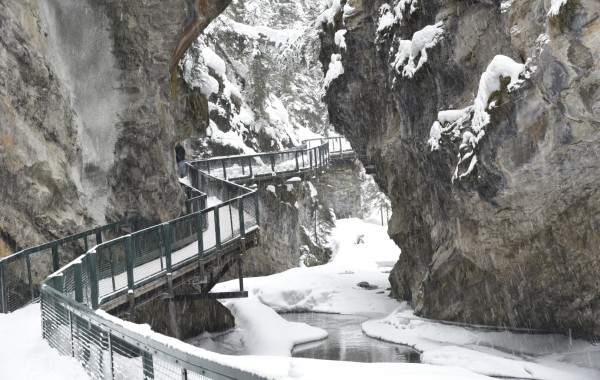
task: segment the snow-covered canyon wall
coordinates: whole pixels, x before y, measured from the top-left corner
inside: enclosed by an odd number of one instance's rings
[[[176,216],[182,209],[183,196],[176,181],[173,149],[175,142],[190,135],[192,131],[188,124],[178,122],[189,118],[189,102],[170,73],[172,65],[206,25],[228,5],[229,1],[172,0],[159,2],[99,0],[82,0],[34,1],[8,0],[0,2],[0,224],[1,252],[6,253],[133,214],[140,214],[155,220]]]
[[[331,0],[320,20],[323,28],[321,60],[329,82],[326,98],[332,123],[349,138],[355,148],[367,150],[373,157],[377,181],[391,199],[394,213],[388,231],[403,252],[390,277],[395,297],[410,300],[417,313],[423,316],[464,322],[539,328],[600,336],[600,233],[600,131],[600,3],[594,0],[453,1],[428,0]]]

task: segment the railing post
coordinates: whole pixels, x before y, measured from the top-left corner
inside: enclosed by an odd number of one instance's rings
[[[259,208],[259,203],[258,192],[255,192],[254,195],[255,210],[255,214],[256,224],[259,225],[260,225]]]
[[[130,234],[125,237],[125,243],[126,263],[127,279],[128,289],[133,291],[134,287],[134,277],[133,266],[132,243],[132,239]]]
[[[59,257],[58,252],[58,245],[53,245],[52,248],[52,252],[53,268],[54,273],[60,269]]]
[[[142,355],[143,369],[144,380],[152,380],[154,379],[154,375],[153,358],[151,353],[144,351],[142,351]]]
[[[96,245],[98,245],[102,243],[102,234],[101,230],[97,229],[95,233],[96,239]]]
[[[172,267],[171,246],[170,227],[169,223],[164,223],[163,226],[163,238],[164,250],[166,262],[166,269],[168,273],[172,273]]]
[[[240,165],[242,169],[242,176],[245,176],[245,171],[244,164],[243,160],[244,161],[242,157],[240,160],[240,164],[242,165]]]
[[[204,257],[203,236],[203,212],[198,212],[197,215],[197,234],[198,250],[199,260],[202,260]]]
[[[302,166],[304,169],[305,165],[305,157],[304,159],[305,153],[305,149],[304,149],[300,152],[302,152]]]
[[[34,288],[32,276],[31,265],[30,253],[31,252],[27,251],[26,256],[26,260],[28,276],[30,295],[31,293],[31,300],[33,301],[35,298],[34,292]]]
[[[220,225],[219,218],[220,220],[219,212],[219,208],[220,207],[216,206],[213,211],[214,215],[215,227],[215,235],[216,247],[217,251],[221,249]]]
[[[87,252],[89,250],[88,239],[87,235],[85,235],[84,238],[84,251]]]
[[[250,157],[248,158],[249,162],[249,173],[251,179],[253,177],[252,162],[252,158]]]
[[[89,252],[90,268],[90,286],[91,306],[93,310],[98,309],[99,303],[99,287],[97,271],[97,255],[96,251]]]
[[[109,355],[110,375],[110,380],[114,380],[114,361],[113,344],[112,340],[113,340],[111,331],[109,329],[108,331],[108,349]]]
[[[7,299],[5,288],[5,263],[2,261],[0,261],[0,307],[2,311],[2,313],[6,313],[8,312],[7,307]]]
[[[271,164],[272,172],[275,172],[275,158],[273,153],[270,154],[270,158]]]
[[[227,179],[227,177],[225,161],[223,158],[221,161],[222,162],[223,176],[224,179]]]
[[[82,270],[82,266],[81,262],[78,262],[73,265],[74,273],[75,298],[76,302],[81,303],[83,303],[83,291]]]
[[[310,170],[314,169],[313,168],[313,150],[311,149],[307,152],[309,153],[310,163]]]
[[[298,152],[296,149],[295,154],[296,170],[297,171],[299,171],[300,170],[298,156]]]
[[[243,239],[245,235],[244,210],[243,205],[243,199],[241,196],[238,200],[239,215],[240,231],[240,235]]]
[[[233,240],[234,235],[233,218],[232,207],[232,203],[229,203],[229,207],[230,224],[232,238]]]

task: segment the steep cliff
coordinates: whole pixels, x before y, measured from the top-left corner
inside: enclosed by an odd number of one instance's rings
[[[600,2],[589,0],[460,1],[408,0],[380,1],[332,0],[321,18],[323,33],[321,59],[330,80],[326,98],[332,123],[350,139],[355,148],[365,148],[372,156],[377,171],[376,180],[391,199],[394,213],[388,231],[404,252],[390,276],[394,296],[411,301],[417,313],[429,317],[465,322],[561,330],[600,336],[600,253],[600,198],[599,187],[600,159]]]
[[[139,214],[157,220],[177,215],[182,209],[183,198],[175,174],[173,149],[175,141],[190,136],[190,102],[185,91],[179,90],[170,70],[204,27],[226,7],[230,1],[176,0],[149,2],[143,0],[123,1],[62,0],[58,1],[9,0],[0,2],[0,180],[0,238],[4,251],[11,251],[132,214]]]

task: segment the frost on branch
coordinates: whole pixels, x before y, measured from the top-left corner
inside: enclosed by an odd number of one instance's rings
[[[475,153],[475,149],[485,134],[485,128],[490,122],[490,114],[487,112],[497,106],[496,102],[492,95],[502,90],[502,82],[506,83],[507,91],[510,92],[522,86],[524,79],[529,79],[531,74],[530,60],[525,64],[520,64],[508,57],[501,55],[497,55],[492,60],[485,71],[481,76],[478,91],[473,104],[465,108],[457,110],[447,110],[438,112],[438,120],[434,122],[430,130],[430,137],[428,143],[432,151],[437,150],[443,141],[443,137],[447,136],[451,141],[460,141],[457,156],[459,160],[452,177],[452,181],[463,178],[472,172],[477,162],[477,157]],[[466,170],[459,172],[462,166],[467,166]]]

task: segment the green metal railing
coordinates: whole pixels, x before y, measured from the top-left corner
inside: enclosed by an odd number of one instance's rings
[[[135,216],[121,221],[92,229],[44,244],[26,249],[4,258],[0,259],[0,312],[7,313],[14,311],[30,303],[38,300],[40,295],[39,286],[43,279],[87,250],[105,240],[111,239],[124,234],[128,234],[151,223],[139,216]]]
[[[203,198],[206,206],[206,194],[218,197],[220,203],[159,225],[149,227],[109,241],[101,242],[70,263],[46,278],[41,284],[42,322],[43,335],[50,345],[64,354],[77,358],[93,379],[133,378],[156,379],[263,379],[257,375],[209,360],[186,351],[180,346],[168,344],[169,339],[156,334],[149,335],[137,332],[124,322],[97,309],[108,302],[125,295],[133,295],[142,287],[192,263],[197,263],[219,252],[224,245],[244,239],[246,235],[259,228],[258,191],[229,182],[228,170],[236,159],[243,164],[238,169],[245,176],[262,175],[260,167],[268,166],[272,170],[264,175],[275,175],[284,171],[312,170],[325,166],[329,159],[329,142],[324,142],[315,148],[304,147],[290,151],[256,155],[210,159],[188,163],[189,179],[188,200]],[[222,178],[214,170],[215,165],[221,168]],[[295,166],[288,167],[290,159]],[[244,168],[251,172],[247,175]]]
[[[189,163],[194,167],[218,178],[227,179],[231,181],[241,181],[271,177],[277,175],[315,170],[328,164],[330,157],[330,139],[317,139],[321,144],[316,144],[316,140],[306,140],[301,147],[293,149],[275,152],[212,158],[195,161]]]

